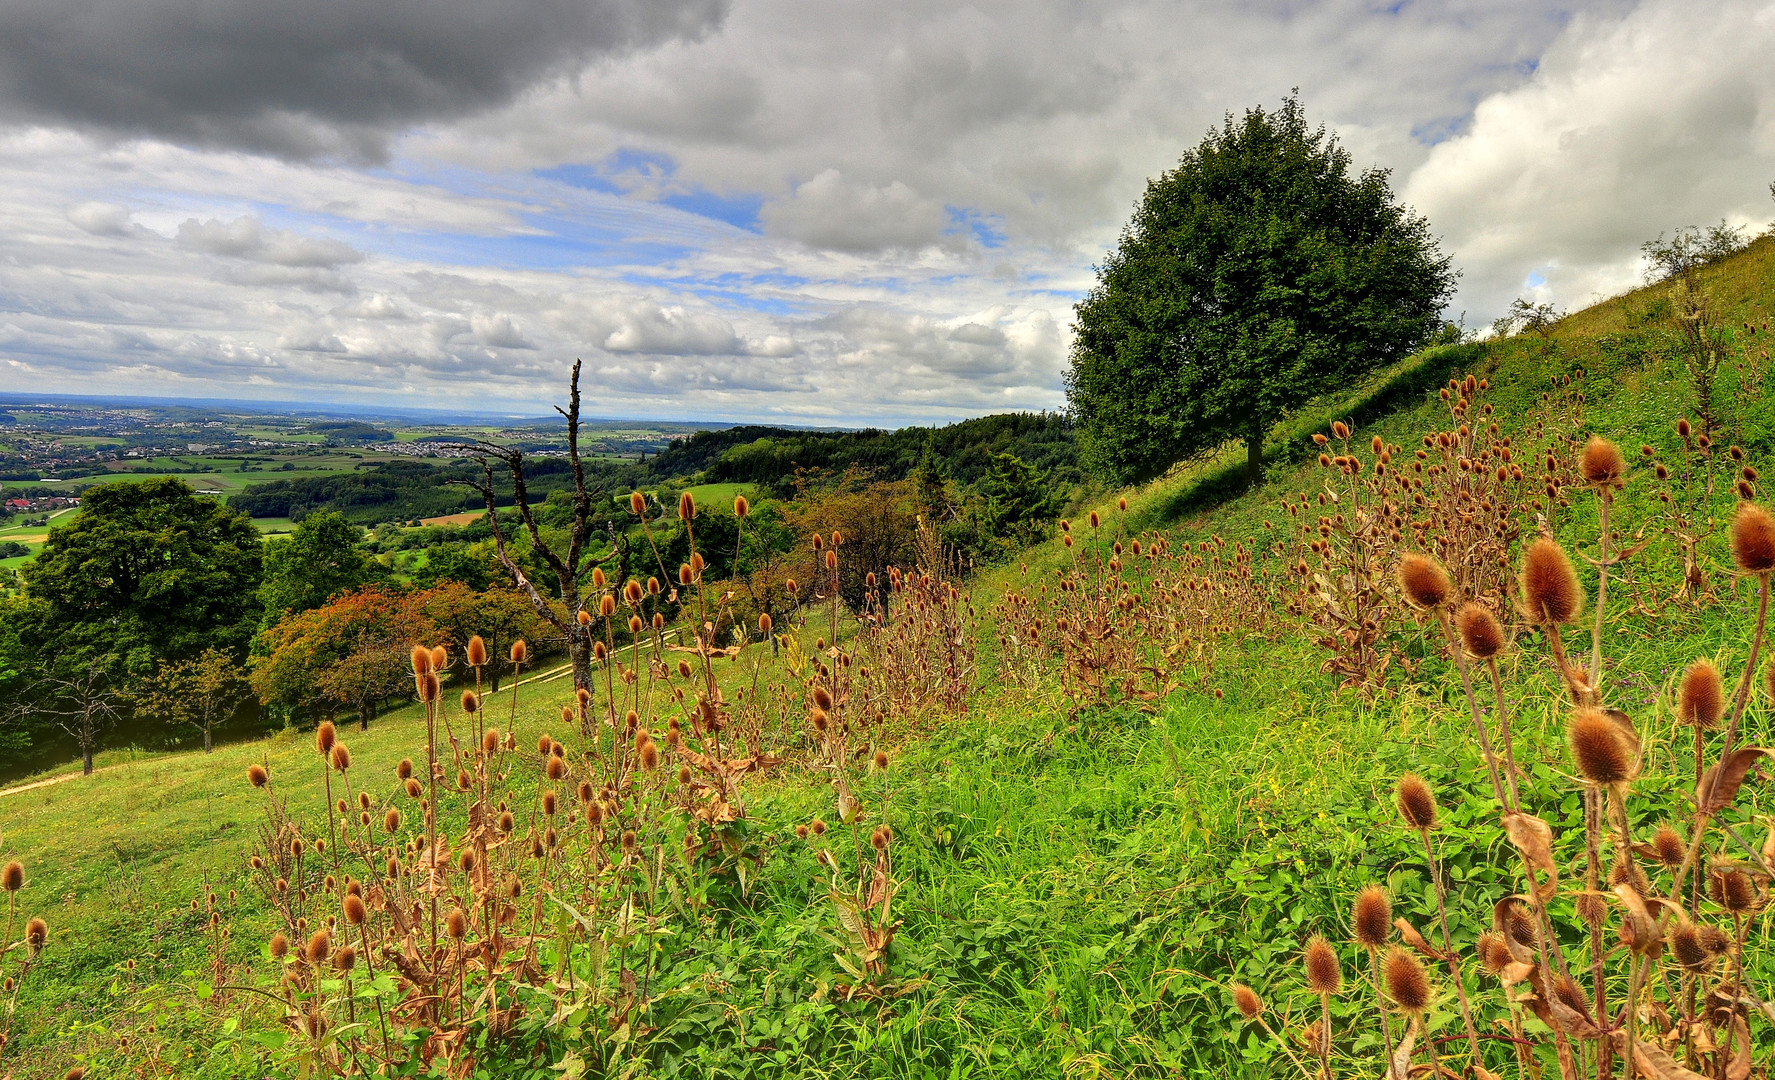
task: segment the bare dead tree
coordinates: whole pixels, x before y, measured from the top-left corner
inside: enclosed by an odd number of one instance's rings
[[[12,718],[47,717],[74,741],[81,753],[84,774],[90,775],[94,769],[94,757],[107,732],[121,717],[121,692],[103,660],[94,659],[77,668],[44,674],[31,683],[18,703],[11,710]]]
[[[628,562],[628,541],[613,528],[608,530],[612,550],[601,559],[587,559],[585,553],[596,528],[591,516],[595,499],[610,497],[608,492],[589,490],[579,449],[581,361],[576,360],[572,368],[568,408],[555,408],[566,419],[568,451],[573,480],[571,525],[564,550],[545,541],[530,501],[523,450],[482,439],[464,446],[472,451],[482,467],[482,481],[455,481],[477,490],[483,497],[499,563],[530,599],[539,616],[557,631],[568,650],[576,688],[591,689],[590,662],[593,641],[602,636],[602,622],[595,600],[588,608],[581,585],[595,567],[615,561],[618,569],[614,579],[622,581]],[[500,519],[495,481],[495,461],[504,467],[512,486],[514,512],[534,551],[555,577],[561,604],[557,605],[529,579],[510,553],[507,529]],[[591,617],[590,623],[578,620],[582,609]]]

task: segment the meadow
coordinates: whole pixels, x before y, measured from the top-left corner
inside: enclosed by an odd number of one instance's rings
[[[1771,1048],[1762,924],[1771,855],[1753,760],[1716,814],[1731,830],[1705,845],[1712,900],[1658,844],[1696,819],[1691,739],[1722,752],[1721,736],[1690,732],[1689,665],[1710,658],[1740,695],[1727,740],[1751,748],[1775,735],[1756,651],[1769,573],[1733,529],[1775,451],[1775,412],[1761,349],[1775,241],[1708,271],[1735,337],[1710,448],[1677,427],[1696,416],[1689,375],[1649,289],[1574,315],[1547,334],[1431,350],[1303,415],[1272,437],[1265,485],[1241,492],[1236,450],[1080,510],[1055,537],[950,589],[937,559],[894,584],[894,605],[917,616],[873,622],[812,606],[781,628],[783,647],[631,655],[634,684],[598,683],[588,711],[560,679],[486,697],[481,717],[505,737],[459,757],[462,795],[439,799],[438,833],[462,838],[438,872],[469,917],[440,952],[420,948],[398,979],[279,954],[272,935],[336,920],[337,939],[389,962],[424,853],[422,798],[402,790],[401,759],[423,760],[442,709],[460,726],[466,674],[362,730],[342,724],[351,784],[364,795],[370,912],[358,933],[346,880],[286,877],[299,902],[250,865],[326,835],[328,766],[311,727],[203,754],[104,754],[93,776],[0,792],[0,857],[25,864],[17,909],[49,920],[49,942],[20,983],[3,1063],[17,1075],[327,1075],[964,1077],[1374,1075],[1407,1034],[1423,1076],[1477,1047],[1491,1075],[1554,1076],[1636,1056],[1640,1075],[1685,1078],[1677,1063],[1744,1078]],[[1430,550],[1456,575],[1451,589],[1502,619],[1497,681],[1471,693],[1440,624],[1447,601],[1398,578],[1402,556]],[[1518,588],[1524,551],[1543,534],[1573,556],[1583,624]],[[1737,950],[1690,957],[1678,932],[1693,923],[1730,926]],[[1496,733],[1505,713],[1515,742],[1509,794],[1474,726]],[[1499,813],[1546,823],[1552,842],[1544,859],[1505,834]],[[1423,945],[1352,904],[1372,885]],[[1627,718],[1587,742],[1577,718],[1600,699]],[[1588,682],[1548,659],[1561,623],[1573,657],[1598,659]],[[1551,943],[1587,987],[1575,1000],[1550,978]],[[1522,905],[1521,859],[1561,887]],[[509,846],[475,831],[506,809],[520,813]],[[1422,817],[1406,773],[1434,792],[1434,835]],[[404,1043],[370,1026],[370,1010],[401,1019]],[[404,816],[393,840],[371,835],[387,809]],[[264,767],[288,818],[247,778]],[[647,609],[611,583],[609,612]],[[1614,1020],[1627,997],[1644,1004],[1637,1025]],[[1589,446],[1594,434],[1621,448],[1619,465]],[[742,814],[701,814],[743,792]],[[1634,898],[1678,897],[1643,918]],[[1599,601],[1597,563],[1612,551],[1607,592]],[[1506,932],[1531,905],[1539,931]],[[1671,919],[1666,960],[1647,943]],[[378,885],[382,857],[405,863]]]

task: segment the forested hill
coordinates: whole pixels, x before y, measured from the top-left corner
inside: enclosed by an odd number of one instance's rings
[[[869,429],[847,432],[826,432],[752,425],[701,433],[675,442],[654,460],[655,475],[672,476],[700,472],[708,482],[754,482],[785,495],[792,487],[798,470],[841,472],[855,466],[892,480],[909,476],[929,445],[942,475],[964,488],[977,484],[989,471],[993,454],[1009,453],[1046,474],[1053,485],[1065,488],[1083,481],[1071,423],[1062,413],[1000,413],[939,427],[907,427],[892,431]]]
[[[834,474],[856,467],[879,479],[898,480],[911,475],[929,445],[937,472],[963,490],[977,486],[989,473],[994,454],[1011,454],[1036,470],[1047,487],[1064,493],[1083,483],[1071,423],[1058,413],[1008,413],[976,418],[940,427],[908,427],[897,430],[825,431],[753,425],[701,432],[675,441],[651,460],[597,459],[585,463],[592,483],[617,493],[671,483],[750,482],[777,496],[791,496],[799,473]],[[369,525],[479,509],[480,497],[467,487],[449,485],[450,480],[480,475],[468,462],[401,461],[334,475],[278,480],[251,486],[230,500],[231,506],[255,517],[299,519],[320,508],[339,511],[358,524]],[[561,457],[533,457],[529,469],[532,497],[543,497],[569,482],[568,464]]]

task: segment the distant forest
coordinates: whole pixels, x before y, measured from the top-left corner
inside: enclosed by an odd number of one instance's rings
[[[835,432],[753,425],[701,432],[672,442],[666,450],[645,461],[587,459],[588,480],[614,494],[676,482],[746,482],[782,498],[793,494],[798,475],[843,472],[854,467],[886,481],[910,477],[929,445],[941,476],[963,489],[975,488],[989,474],[995,454],[1010,454],[1037,470],[1054,490],[1069,491],[1084,482],[1070,420],[1056,413],[1009,413],[972,419],[945,426]],[[471,462],[400,461],[342,474],[272,481],[251,486],[230,500],[230,506],[256,517],[301,519],[315,510],[334,510],[363,526],[450,514],[481,508],[480,495],[448,481],[479,476]],[[565,458],[530,457],[528,472],[533,500],[571,485]]]

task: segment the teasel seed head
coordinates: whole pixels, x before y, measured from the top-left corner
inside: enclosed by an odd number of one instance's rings
[[[638,843],[638,839],[636,833],[632,830],[625,830],[621,835],[620,843],[623,851],[627,853],[632,853],[637,849]]]
[[[1335,951],[1324,937],[1315,934],[1307,943],[1303,959],[1308,990],[1322,996],[1335,995],[1341,990],[1341,967]]]
[[[367,917],[367,908],[361,897],[355,894],[347,894],[342,903],[342,910],[347,923],[354,926],[362,925]]]
[[[833,706],[833,700],[829,692],[823,687],[815,687],[813,694],[813,698],[816,706],[825,710],[830,710]]]
[[[639,756],[640,765],[643,770],[651,772],[659,766],[659,753],[657,745],[653,740],[649,739],[641,748]]]
[[[337,970],[348,974],[355,968],[356,958],[356,948],[349,943],[342,946],[333,954],[333,967]]]
[[[414,645],[411,651],[410,662],[413,673],[417,676],[423,676],[431,670],[431,650],[422,645]]]
[[[1728,863],[1714,864],[1709,875],[1709,894],[1718,905],[1734,915],[1746,914],[1754,910],[1758,902],[1757,887],[1752,877],[1736,864]]]
[[[1568,975],[1556,974],[1553,980],[1552,994],[1570,1009],[1584,1016],[1589,1016],[1590,1005],[1582,988]]]
[[[414,768],[413,761],[409,758],[404,758],[397,764],[397,778],[403,780],[411,778],[413,774]]]
[[[510,660],[515,664],[521,664],[527,662],[528,656],[528,648],[526,642],[521,638],[512,643],[509,653]]]
[[[638,491],[631,493],[630,502],[630,506],[632,513],[638,516],[644,515],[645,509],[645,500],[643,495]]]
[[[461,708],[464,713],[472,714],[478,711],[480,703],[478,695],[472,690],[464,690],[461,699]]]
[[[332,748],[330,756],[330,765],[335,771],[344,772],[350,769],[351,760],[349,751],[344,743],[336,743]]]
[[[1432,995],[1428,973],[1414,954],[1399,946],[1394,946],[1389,951],[1383,963],[1384,980],[1389,996],[1400,1010],[1410,1015],[1421,1015],[1429,1005]]]
[[[1520,583],[1523,603],[1531,619],[1541,625],[1570,623],[1576,619],[1583,606],[1584,596],[1571,562],[1562,548],[1550,538],[1542,537],[1533,542],[1525,552]]]
[[[1437,805],[1433,792],[1427,783],[1415,773],[1405,773],[1398,782],[1395,793],[1397,807],[1403,819],[1410,827],[1421,830],[1435,829],[1437,818]]]
[[[1502,649],[1505,643],[1504,631],[1496,616],[1485,606],[1477,602],[1469,602],[1461,607],[1456,617],[1456,625],[1464,649],[1469,655],[1482,660],[1488,660],[1496,656]]]
[[[576,621],[582,627],[587,626],[592,622],[592,616],[588,610],[581,608],[576,615]]]
[[[692,772],[688,764],[681,764],[677,776],[679,785],[687,785],[691,783],[693,778]]]
[[[263,765],[256,763],[248,766],[247,775],[250,783],[254,788],[264,787],[268,782],[268,772]]]
[[[315,738],[316,749],[323,757],[329,755],[334,746],[336,741],[336,730],[334,725],[331,721],[323,720],[317,728]]]
[[[1695,662],[1687,668],[1680,685],[1678,700],[1678,717],[1681,722],[1705,730],[1717,727],[1724,710],[1724,691],[1721,677],[1717,669],[1710,661],[1703,659]]]
[[[405,790],[409,796],[416,799],[421,797],[422,792],[422,788],[419,782],[416,778],[409,777],[405,782]]]
[[[459,909],[452,909],[449,913],[446,920],[446,934],[451,940],[460,941],[466,937],[468,927],[467,918],[464,912]]]
[[[1599,786],[1622,784],[1634,778],[1637,770],[1634,754],[1619,723],[1600,710],[1592,708],[1580,708],[1573,715],[1568,725],[1568,737],[1574,761],[1585,779]]]
[[[604,641],[595,641],[593,648],[594,659],[601,663],[607,659],[608,650]]]
[[[384,823],[385,831],[391,834],[399,830],[401,822],[401,815],[397,808],[390,807],[385,813],[384,818]]]
[[[1670,930],[1669,938],[1672,954],[1680,966],[1693,973],[1704,972],[1713,965],[1715,956],[1706,946],[1699,928],[1685,917],[1679,917],[1679,922]]]
[[[747,517],[750,509],[749,504],[745,496],[742,494],[735,496],[734,503],[734,513],[737,518],[743,519]]]
[[[1256,1020],[1263,1014],[1264,1006],[1260,997],[1247,985],[1240,983],[1234,983],[1231,988],[1233,1002],[1244,1020],[1248,1022]]]
[[[1513,958],[1503,936],[1493,931],[1487,931],[1479,937],[1476,943],[1476,951],[1486,972],[1495,976],[1501,973]]]
[[[1626,462],[1619,448],[1611,441],[1592,435],[1580,455],[1579,472],[1589,484],[1599,488],[1620,486],[1626,471]]]
[[[500,733],[495,729],[489,729],[483,733],[482,750],[484,756],[490,758],[498,751],[500,744]]]
[[[690,491],[686,491],[681,494],[679,502],[679,517],[687,521],[694,520],[696,513],[696,505]]]
[[[1367,948],[1378,948],[1387,942],[1392,928],[1390,899],[1382,886],[1371,884],[1359,892],[1353,904],[1352,921],[1355,940]]]
[[[810,823],[810,831],[817,837],[823,835],[827,830],[827,824],[821,819],[817,818]]]
[[[1740,504],[1731,524],[1731,547],[1733,559],[1743,573],[1764,574],[1775,569],[1775,519],[1762,507],[1754,503],[1745,502]]]
[[[419,677],[419,696],[422,702],[429,704],[438,700],[441,694],[441,684],[438,676],[435,672],[429,671]]]
[[[275,932],[270,939],[268,946],[272,959],[281,960],[288,954],[289,944],[287,937],[281,932]]]
[[[545,774],[550,781],[559,781],[565,776],[567,771],[564,759],[550,754],[545,769]]]
[[[331,933],[326,929],[317,929],[310,938],[304,951],[305,958],[311,964],[318,965],[326,960],[331,950]]]
[[[874,767],[877,771],[885,771],[889,766],[889,759],[885,750],[877,749],[874,754],[872,760]]]
[[[823,733],[829,728],[829,715],[816,705],[810,712],[810,720],[816,731]]]
[[[1436,561],[1421,553],[1411,552],[1402,557],[1398,569],[1398,579],[1407,599],[1415,606],[1424,610],[1434,610],[1446,603],[1453,594],[1453,586],[1445,570]]]

